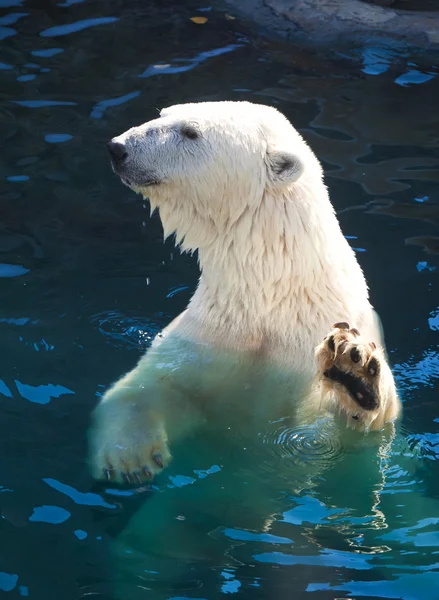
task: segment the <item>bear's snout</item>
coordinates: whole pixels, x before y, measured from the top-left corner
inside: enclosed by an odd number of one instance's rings
[[[107,145],[111,158],[113,164],[115,168],[120,167],[123,162],[125,161],[128,156],[128,153],[124,144],[111,140]]]

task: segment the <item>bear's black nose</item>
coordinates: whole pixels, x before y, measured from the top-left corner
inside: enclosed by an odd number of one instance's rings
[[[109,151],[112,159],[114,163],[119,164],[123,162],[127,158],[128,154],[124,145],[124,144],[118,142],[110,141],[107,145]]]

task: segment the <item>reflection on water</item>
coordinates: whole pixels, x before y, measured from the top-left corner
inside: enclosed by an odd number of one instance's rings
[[[0,326],[2,343],[0,489],[0,590],[16,597],[46,599],[109,598],[214,598],[235,593],[251,597],[334,599],[352,597],[426,599],[438,588],[438,477],[439,417],[435,390],[439,376],[438,345],[438,106],[438,57],[415,54],[405,46],[341,48],[323,54],[255,37],[239,19],[195,0],[180,2],[0,0],[0,134],[3,151],[0,166]],[[179,102],[216,99],[248,99],[275,105],[289,116],[320,156],[340,222],[369,279],[373,300],[384,321],[390,354],[405,401],[404,428],[393,441],[387,433],[347,450],[332,433],[331,422],[298,430],[285,421],[272,423],[250,444],[228,431],[212,431],[175,450],[176,461],[153,486],[130,490],[103,488],[92,483],[85,467],[87,427],[90,411],[108,384],[131,367],[156,334],[185,307],[197,281],[196,259],[176,253],[171,240],[163,244],[160,223],[136,197],[116,181],[108,164],[104,143],[112,136],[153,117],[162,106]],[[208,19],[201,25],[189,20],[200,15]]]

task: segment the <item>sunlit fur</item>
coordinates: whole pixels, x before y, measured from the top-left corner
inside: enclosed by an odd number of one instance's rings
[[[150,200],[152,210],[159,209],[165,237],[175,234],[176,241],[184,251],[198,251],[202,277],[186,311],[173,322],[133,371],[116,383],[105,395],[95,417],[92,457],[94,474],[100,477],[107,464],[116,469],[133,469],[150,459],[151,439],[157,437],[158,429],[149,424],[158,422],[170,439],[179,434],[179,422],[190,423],[193,413],[203,414],[202,397],[210,403],[221,398],[227,383],[227,396],[236,394],[236,403],[245,406],[242,390],[247,381],[259,382],[260,392],[253,391],[248,409],[258,414],[263,406],[267,419],[292,388],[310,391],[316,374],[315,348],[338,320],[347,320],[360,330],[366,339],[383,344],[379,322],[368,300],[368,288],[356,257],[343,235],[323,181],[321,164],[301,136],[282,114],[270,107],[243,102],[221,102],[177,105],[161,111],[160,117],[113,139],[125,145],[129,157],[118,172],[124,182]],[[157,367],[168,353],[180,356],[180,366]],[[194,368],[190,353],[209,355],[202,369]],[[197,139],[187,139],[181,127],[189,125],[199,133]],[[326,408],[321,397],[314,410]],[[288,398],[292,407],[299,398]],[[173,407],[172,394],[179,396]],[[269,374],[262,380],[264,369]]]

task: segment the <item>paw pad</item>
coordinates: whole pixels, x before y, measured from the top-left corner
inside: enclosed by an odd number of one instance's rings
[[[357,347],[355,347],[351,349],[350,355],[352,362],[357,363],[359,363],[361,359],[361,355]]]
[[[320,348],[320,356],[322,372],[325,379],[333,382],[339,393],[342,387],[354,402],[363,409],[368,411],[377,409],[380,405],[379,390],[380,359],[375,353],[377,346],[373,343],[362,343],[360,333],[356,328],[351,328],[347,322],[340,322],[333,325],[336,330],[327,336]],[[360,417],[354,413],[353,419]]]
[[[372,376],[377,376],[379,368],[379,365],[377,360],[374,356],[369,362],[367,367],[368,373]]]

